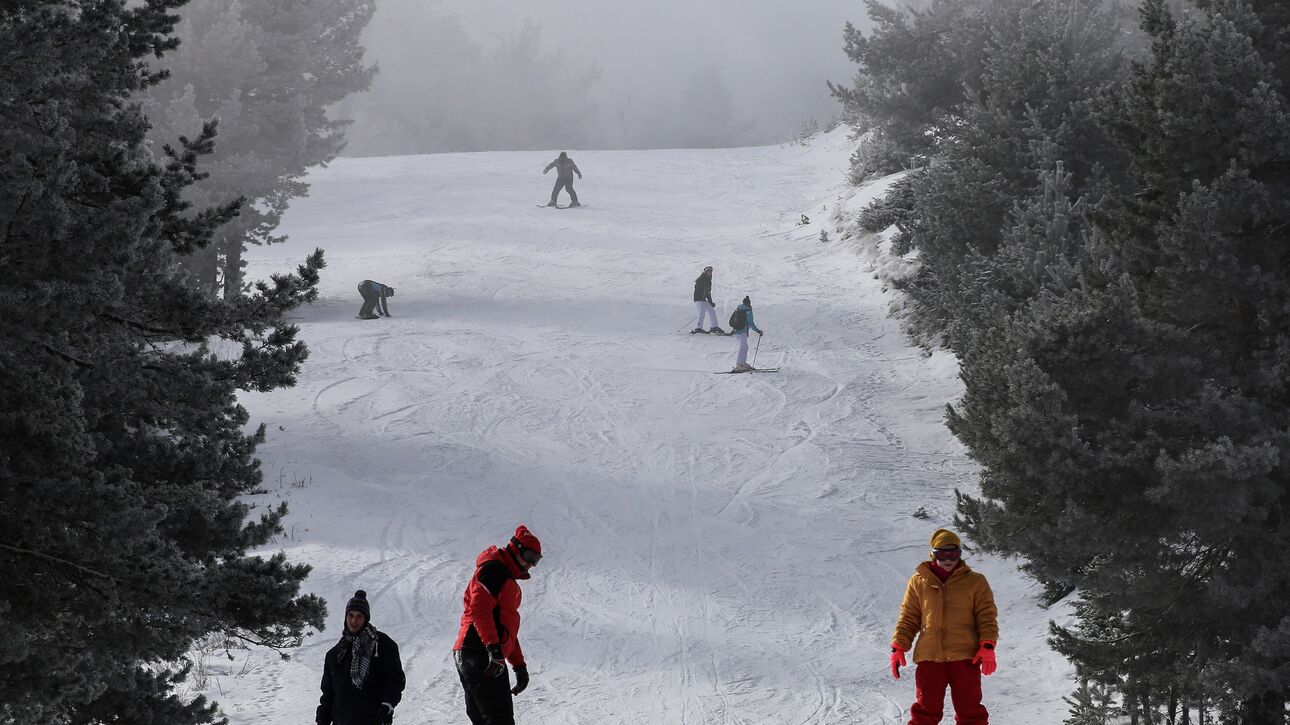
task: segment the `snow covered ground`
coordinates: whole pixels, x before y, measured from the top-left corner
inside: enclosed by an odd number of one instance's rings
[[[324,653],[339,634],[345,601],[358,587],[369,591],[375,625],[399,642],[409,680],[398,723],[466,722],[449,652],[459,624],[461,594],[478,552],[526,522],[542,539],[546,556],[524,587],[522,640],[533,683],[516,701],[518,720],[527,723],[904,723],[913,694],[912,668],[897,682],[888,673],[888,644],[905,581],[926,553],[929,532],[951,522],[954,488],[973,488],[973,466],[942,424],[944,404],[959,393],[953,359],[913,349],[887,313],[893,301],[854,240],[842,240],[831,220],[839,206],[855,209],[884,186],[850,189],[842,176],[851,145],[836,131],[807,146],[571,153],[586,176],[576,184],[584,209],[542,209],[554,176],[539,173],[556,153],[513,152],[342,160],[312,176],[312,196],[296,202],[283,225],[292,241],[252,254],[251,277],[292,268],[316,245],[328,251],[320,301],[297,316],[311,353],[296,388],[243,397],[254,421],[268,423],[263,504],[289,499],[288,536],[277,544],[294,560],[315,566],[307,587],[330,602],[330,625],[283,661],[270,651],[211,658],[206,689],[237,723],[312,723]],[[1059,724],[1072,683],[1069,667],[1045,647],[1046,621],[1065,613],[1039,608],[1033,587],[1006,561],[970,554],[968,561],[991,579],[1001,610],[1000,670],[984,683],[994,725]],[[784,368],[778,375],[712,375],[734,365],[735,339],[685,334],[693,324],[692,282],[705,264],[713,265],[721,325],[746,293],[766,334],[755,363]],[[356,284],[367,277],[396,287],[389,320],[358,321]]]

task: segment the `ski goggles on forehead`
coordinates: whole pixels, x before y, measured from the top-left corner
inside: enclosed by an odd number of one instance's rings
[[[961,550],[958,548],[946,548],[944,549],[934,549],[933,552],[934,559],[949,561],[959,560],[961,556]]]

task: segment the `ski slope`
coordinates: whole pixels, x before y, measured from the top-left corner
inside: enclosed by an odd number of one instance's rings
[[[843,180],[851,143],[836,131],[804,146],[712,150],[572,151],[586,178],[576,183],[584,209],[540,209],[555,178],[540,173],[556,152],[508,152],[341,160],[311,176],[312,196],[295,202],[282,228],[292,240],[251,254],[250,277],[293,268],[315,245],[328,251],[319,302],[297,315],[311,352],[295,388],[242,397],[256,423],[267,423],[270,438],[261,450],[267,485],[257,504],[289,500],[288,533],[275,547],[315,567],[307,588],[329,601],[330,622],[285,661],[266,651],[210,656],[205,689],[237,723],[312,723],[324,653],[340,634],[344,604],[357,587],[369,591],[375,625],[399,642],[409,681],[396,723],[466,723],[450,650],[458,627],[462,592],[478,552],[526,522],[543,540],[546,556],[524,588],[522,641],[532,676],[530,689],[515,699],[521,723],[904,723],[914,694],[912,666],[898,682],[888,673],[888,646],[905,581],[926,554],[930,531],[952,521],[954,488],[973,489],[974,467],[942,425],[944,405],[960,392],[953,359],[912,348],[888,312],[895,300],[874,274],[879,246],[838,235],[834,215],[857,209],[885,185],[851,189]],[[1042,609],[1014,563],[968,552],[970,565],[989,576],[1001,609],[1000,671],[984,683],[994,725],[1059,724],[1073,680],[1067,664],[1044,646],[1047,622],[1066,611]],[[772,375],[712,375],[735,364],[734,338],[685,334],[694,324],[693,279],[711,263],[721,325],[746,293],[765,332],[755,364],[784,369]],[[359,321],[356,285],[367,277],[396,287],[389,320]]]

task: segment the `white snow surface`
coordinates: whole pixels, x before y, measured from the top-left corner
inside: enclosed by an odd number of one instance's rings
[[[250,254],[250,277],[291,270],[317,245],[328,252],[319,301],[295,315],[311,351],[294,388],[242,396],[254,422],[268,424],[268,442],[260,449],[268,492],[248,498],[259,506],[289,500],[287,535],[270,547],[314,568],[305,588],[328,600],[330,625],[283,659],[267,650],[210,655],[204,692],[220,702],[233,723],[313,723],[324,653],[340,633],[345,602],[359,587],[369,592],[374,624],[399,642],[408,682],[396,723],[466,723],[460,687],[451,659],[464,588],[480,550],[506,541],[521,521],[541,537],[546,556],[523,586],[521,639],[533,682],[515,701],[520,723],[905,723],[914,695],[913,666],[897,681],[888,672],[889,644],[905,582],[927,552],[928,535],[953,519],[953,489],[975,490],[974,466],[943,425],[944,406],[961,392],[953,357],[912,347],[890,315],[894,295],[876,275],[877,240],[862,241],[834,226],[884,189],[884,181],[854,190],[843,179],[851,144],[839,130],[805,145],[712,150],[576,151],[582,209],[541,209],[554,178],[540,173],[556,152],[507,152],[340,160],[311,176],[312,195],[295,202],[282,227],[291,240]],[[1070,616],[1063,608],[1043,609],[1016,563],[969,552],[969,564],[989,577],[1000,608],[999,672],[983,681],[994,725],[1059,724],[1073,680],[1069,665],[1045,646],[1047,621]],[[746,293],[764,330],[756,365],[783,367],[779,374],[713,375],[734,365],[735,338],[685,334],[694,325],[693,280],[707,263],[713,265],[721,325]],[[388,319],[359,321],[356,285],[366,277],[396,287]]]

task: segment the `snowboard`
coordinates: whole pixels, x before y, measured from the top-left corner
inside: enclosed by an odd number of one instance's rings
[[[583,208],[587,206],[586,204],[580,204],[579,206],[575,207],[568,205],[551,207],[546,204],[538,204],[537,207],[540,208],[551,208],[564,209],[579,208]]]
[[[754,368],[747,370],[716,371],[714,374],[730,374],[753,373],[772,373],[779,372],[781,368],[778,367],[774,368]]]

